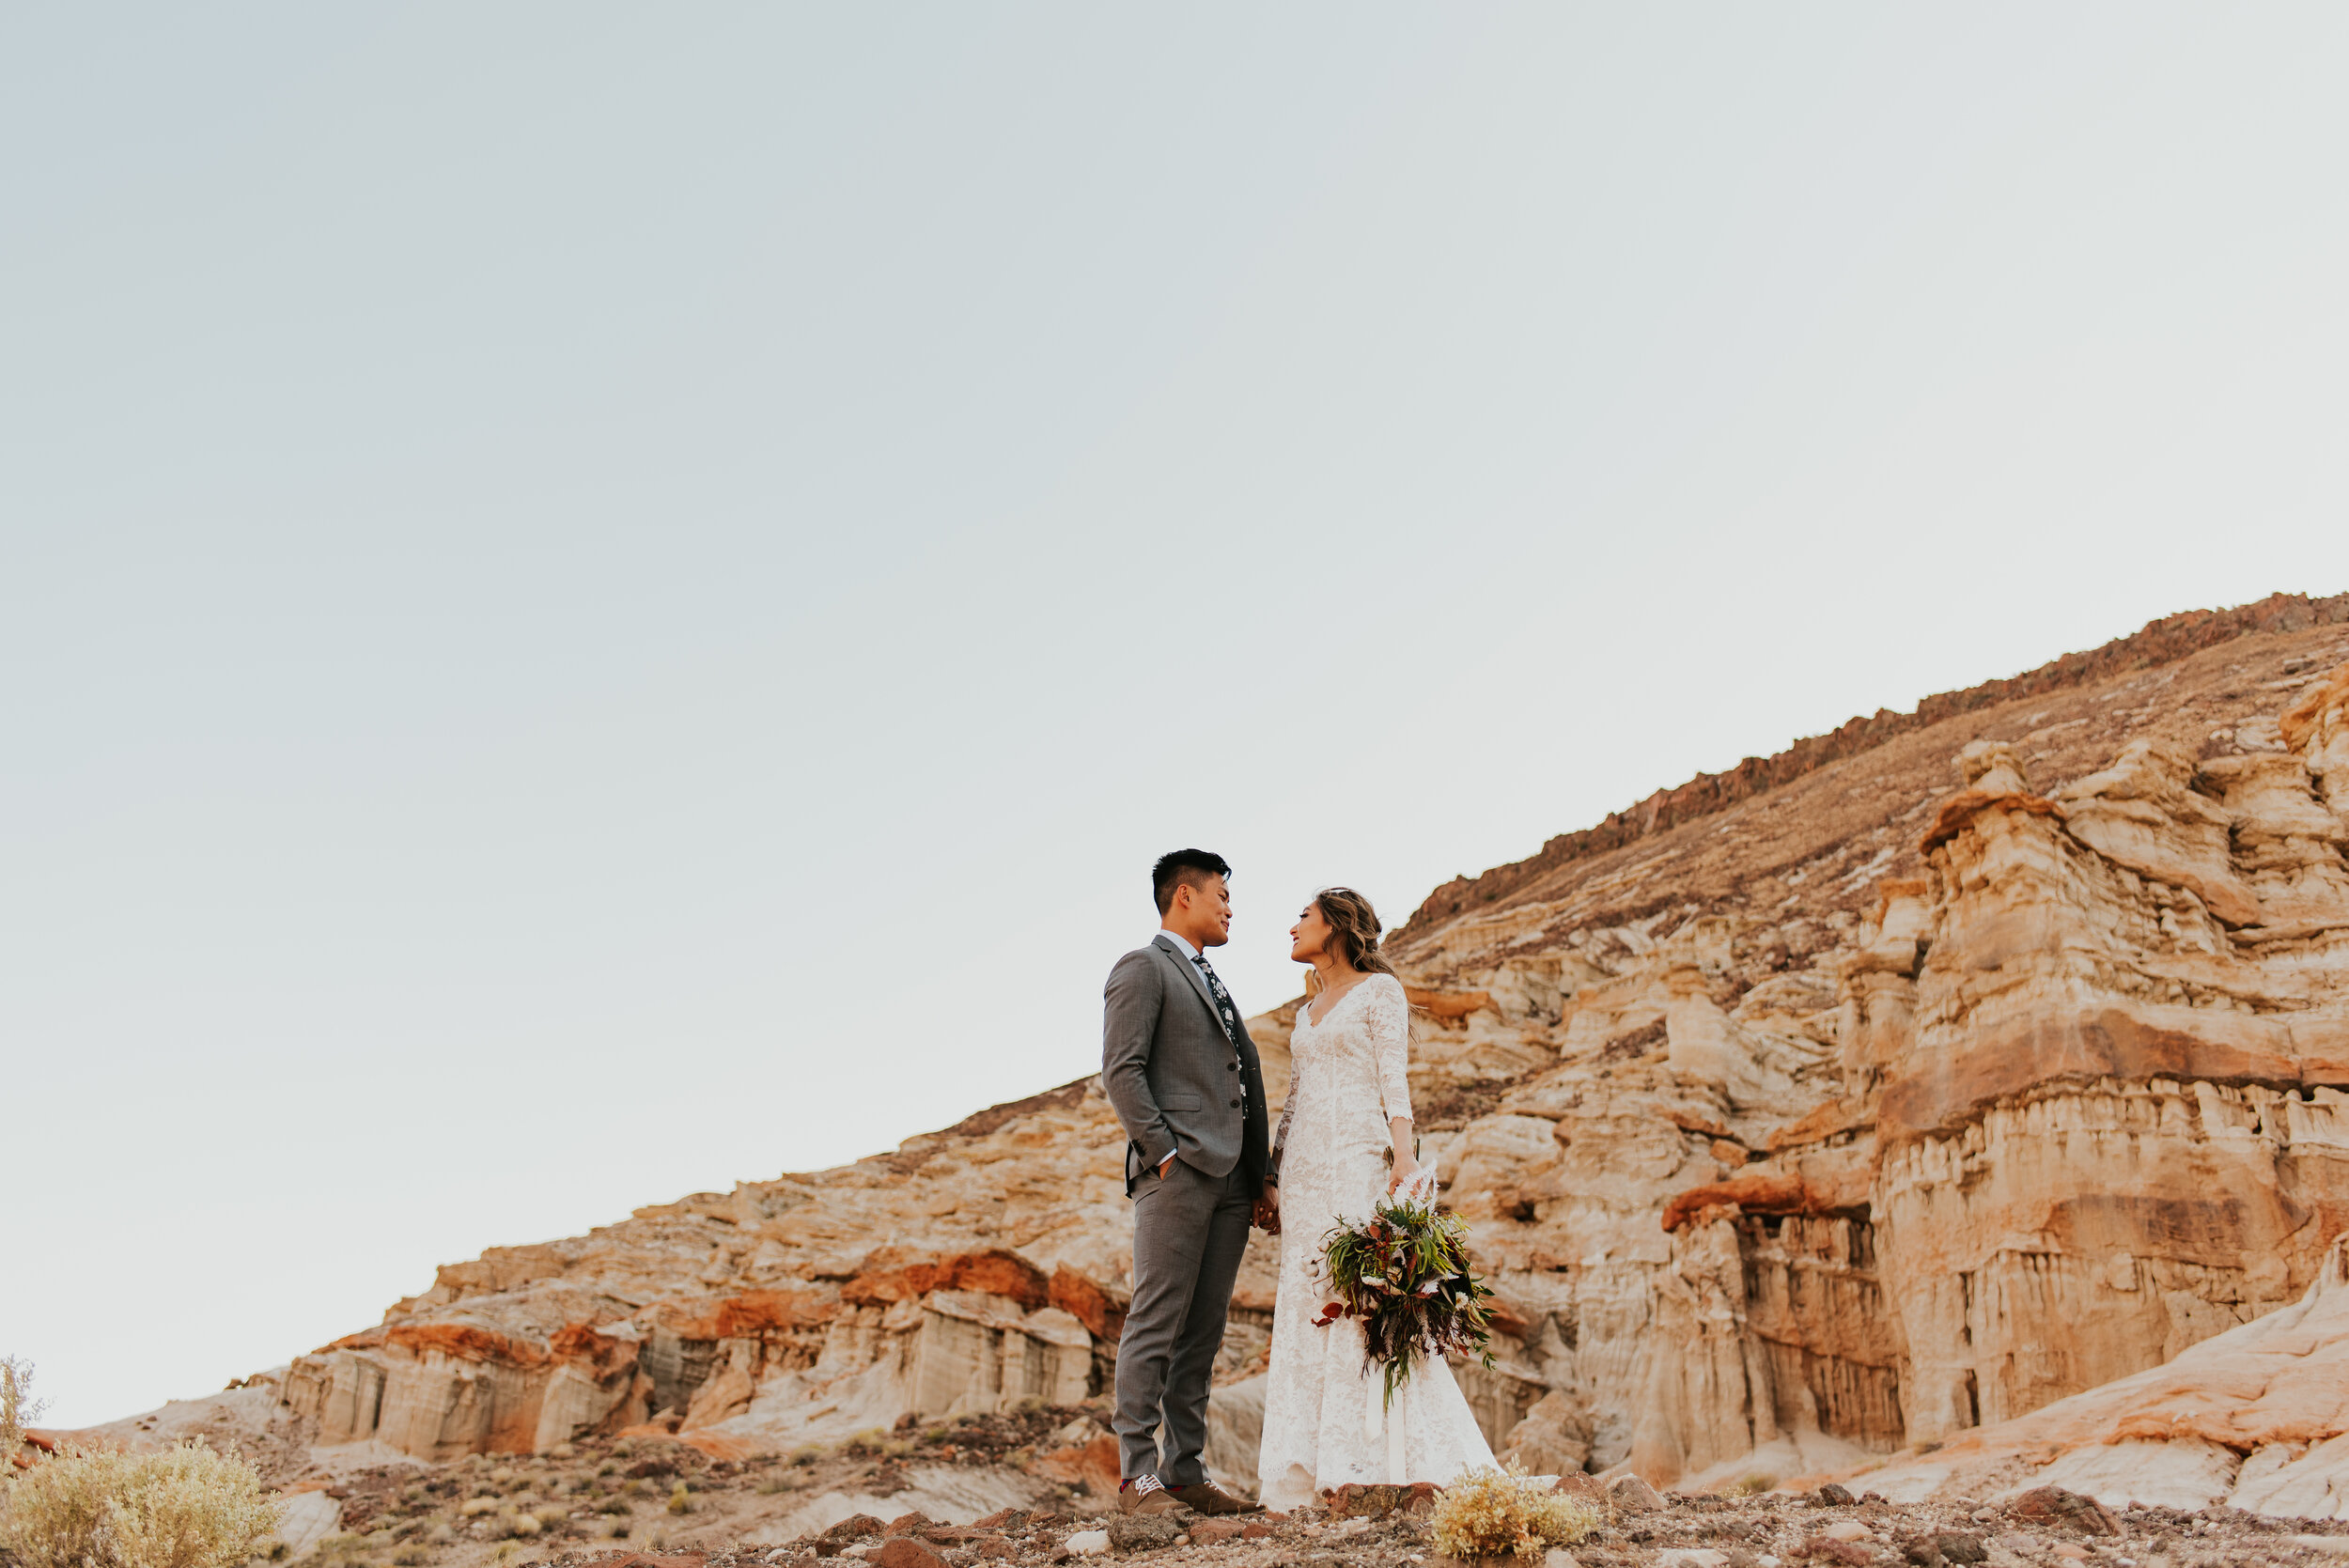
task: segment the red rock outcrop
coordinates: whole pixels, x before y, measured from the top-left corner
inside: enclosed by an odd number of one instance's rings
[[[957,1415],[1034,1397],[1074,1404],[1098,1383],[1096,1343],[1113,1343],[1124,1302],[1114,1119],[1089,1082],[996,1109],[851,1168],[661,1204],[583,1238],[494,1252],[442,1270],[432,1290],[394,1306],[385,1324],[298,1358],[286,1375],[285,1403],[328,1445],[372,1440],[426,1459],[474,1452],[543,1452],[580,1435],[651,1426],[718,1452],[732,1444],[783,1446],[890,1426],[901,1414]]]

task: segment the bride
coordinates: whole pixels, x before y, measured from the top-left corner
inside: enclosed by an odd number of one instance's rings
[[[1408,1005],[1403,986],[1377,945],[1381,927],[1368,899],[1342,886],[1316,893],[1292,929],[1292,959],[1314,965],[1311,996],[1293,1031],[1291,1077],[1257,1221],[1281,1238],[1278,1288],[1258,1470],[1261,1500],[1268,1509],[1291,1510],[1341,1484],[1451,1481],[1467,1468],[1493,1464],[1493,1455],[1447,1365],[1439,1357],[1421,1359],[1386,1406],[1383,1376],[1366,1364],[1362,1326],[1346,1316],[1317,1327],[1318,1307],[1330,1297],[1321,1255],[1322,1236],[1334,1226],[1364,1220],[1380,1198],[1418,1175],[1408,1082]]]

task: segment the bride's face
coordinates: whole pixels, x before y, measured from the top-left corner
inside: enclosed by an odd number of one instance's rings
[[[1309,962],[1326,952],[1331,930],[1317,903],[1309,902],[1300,914],[1299,921],[1291,928],[1292,946],[1291,956],[1294,961]]]

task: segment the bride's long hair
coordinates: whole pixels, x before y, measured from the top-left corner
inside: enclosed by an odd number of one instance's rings
[[[1378,945],[1383,928],[1370,901],[1361,893],[1340,885],[1320,890],[1314,897],[1315,904],[1331,928],[1331,939],[1340,956],[1358,971],[1400,977]],[[1318,970],[1309,970],[1306,979],[1306,996],[1317,996],[1321,986]]]

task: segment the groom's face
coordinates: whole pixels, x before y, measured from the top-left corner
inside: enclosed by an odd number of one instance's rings
[[[1215,874],[1200,883],[1186,882],[1177,887],[1173,913],[1183,922],[1183,934],[1201,949],[1227,944],[1233,915],[1226,877]]]

